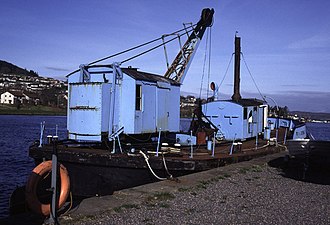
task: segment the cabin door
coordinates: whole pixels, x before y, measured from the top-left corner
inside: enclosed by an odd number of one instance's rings
[[[70,84],[69,88],[68,123],[68,131],[70,139],[81,140],[100,141],[101,139],[102,133],[108,133],[109,115],[111,94],[110,90],[111,88],[111,84],[93,83],[94,84],[85,83],[83,84]]]
[[[156,131],[156,107],[155,109],[156,103],[156,87],[154,86],[149,85],[145,85],[143,90],[142,99],[142,103],[143,107],[142,112],[142,132],[145,133],[152,133]]]
[[[157,88],[157,127],[158,131],[160,128],[162,131],[166,131],[168,130],[169,112],[169,106],[168,108],[169,100],[169,90],[167,89],[163,89]]]

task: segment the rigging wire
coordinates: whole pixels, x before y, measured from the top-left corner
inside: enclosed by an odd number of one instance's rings
[[[211,49],[212,49],[211,45],[212,41],[211,43],[212,32],[211,34],[212,29],[211,28],[213,27],[210,27],[209,31],[210,35],[209,42],[209,53],[208,57],[209,55],[208,62],[208,75],[207,90],[207,98],[208,100],[209,92],[210,76],[211,66]]]
[[[140,53],[131,57],[120,62],[120,64],[122,64],[131,60],[145,54],[154,50],[176,39],[178,39],[178,37],[180,37],[186,34],[184,32],[183,34],[179,34],[178,36],[168,40],[154,47]],[[192,29],[187,32],[189,32],[193,31],[193,29]]]
[[[250,75],[252,79],[254,84],[263,100],[266,101],[264,95],[262,95],[260,90],[256,83],[254,78],[253,78],[252,74],[249,69],[249,67],[248,67],[244,56],[242,52],[241,51],[242,58],[247,69],[249,74]]]
[[[229,67],[231,64],[234,54],[233,52],[231,56],[231,57],[226,69],[225,74],[219,85],[219,89],[220,87],[224,81],[229,69]]]
[[[206,63],[207,55],[208,46],[209,32],[207,32],[206,41],[205,51],[204,55],[203,68],[202,73],[202,77],[200,89],[199,98],[201,99],[202,90],[203,86],[203,82],[204,80]]]
[[[163,38],[161,37],[154,39],[150,41],[144,43],[130,48],[114,54],[109,56],[104,57],[94,61],[87,64],[89,66],[100,62],[111,58],[115,57],[133,50],[137,49],[155,42],[160,40]],[[170,34],[168,35],[173,35],[181,32],[184,31],[184,34],[180,34],[180,36],[182,36],[188,32],[192,31],[195,28],[193,27],[197,25],[195,24],[191,24],[190,26],[183,28],[177,31],[173,32]],[[79,71],[81,69],[78,69],[72,72],[65,76],[67,76],[67,77]],[[192,29],[188,31],[186,29],[188,28],[194,28]],[[164,43],[165,44],[169,42]],[[162,46],[161,44],[160,46]]]

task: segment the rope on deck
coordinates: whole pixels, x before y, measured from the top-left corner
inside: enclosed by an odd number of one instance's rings
[[[145,159],[145,160],[150,171],[157,179],[161,180],[165,180],[168,178],[162,178],[156,175],[156,174],[151,167],[149,161],[149,159],[145,153],[143,153],[140,149],[139,153],[142,154]]]

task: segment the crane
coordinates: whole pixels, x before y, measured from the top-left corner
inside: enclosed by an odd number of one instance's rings
[[[201,17],[199,21],[193,31],[190,35],[187,40],[166,72],[164,77],[171,79],[181,84],[182,84],[187,72],[194,55],[202,38],[207,27],[211,27],[213,24],[213,19],[214,9],[205,8],[202,11]]]
[[[201,40],[204,34],[207,27],[211,27],[213,25],[213,21],[214,9],[204,8],[202,11],[200,20],[197,24],[189,26],[188,28],[193,27],[192,31],[184,45],[182,47],[170,66],[169,65],[164,77],[175,81],[182,84],[191,62]],[[171,35],[177,34],[177,38],[173,38],[165,42],[163,37],[158,38],[122,51],[109,56],[107,56],[89,63],[81,65],[81,68],[70,73],[65,77],[70,77],[71,75],[84,69],[83,73],[86,77],[88,74],[88,68],[93,67],[97,67],[96,63],[118,56],[123,54],[154,43],[160,40],[163,40],[163,43],[159,44],[144,51],[128,58],[118,63],[117,62],[117,67],[124,63],[141,56],[160,47],[165,46],[165,44],[181,37],[179,36],[185,35],[179,32],[185,31],[186,34],[192,30],[186,30],[187,26],[185,28],[178,31],[172,33]]]

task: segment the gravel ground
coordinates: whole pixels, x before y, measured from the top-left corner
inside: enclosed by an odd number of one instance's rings
[[[286,175],[282,169],[274,167],[264,164],[251,166],[247,168],[240,168],[235,173],[231,173],[219,175],[211,179],[199,182],[197,185],[185,188],[180,188],[172,192],[159,192],[147,197],[143,203],[139,204],[125,204],[112,210],[96,215],[86,217],[82,220],[78,221],[72,224],[175,224],[315,224],[319,225],[324,224],[330,224],[330,187],[329,176],[320,178],[327,181],[321,185],[314,182],[304,181]]]

